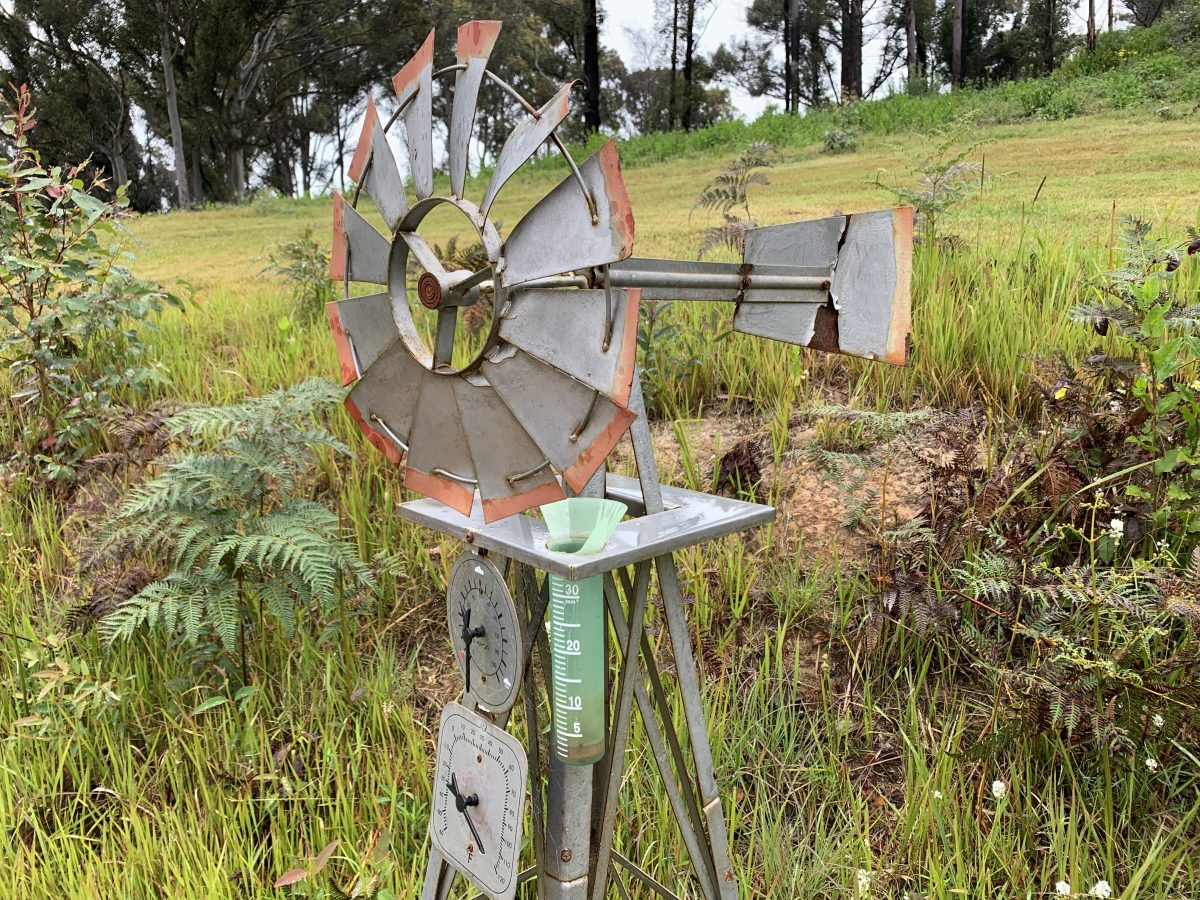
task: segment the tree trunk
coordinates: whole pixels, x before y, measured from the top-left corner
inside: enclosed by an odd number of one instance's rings
[[[1043,40],[1043,59],[1044,73],[1049,74],[1053,72],[1055,65],[1055,33],[1056,11],[1055,0],[1046,0],[1046,8],[1047,18]]]
[[[191,167],[191,195],[194,203],[198,206],[202,206],[205,201],[205,196],[202,161],[199,148],[196,143],[193,143],[191,151],[192,162]]]
[[[593,133],[598,132],[601,126],[601,91],[599,29],[599,14],[597,0],[585,0],[584,43],[584,75],[586,83],[586,99],[585,122],[588,131]]]
[[[842,51],[841,56],[841,102],[848,102],[862,97],[863,11],[862,0],[841,0],[842,21],[841,26]]]
[[[180,208],[186,209],[191,206],[184,146],[178,106],[178,96],[173,63],[175,52],[171,42],[170,26],[164,4],[159,3],[157,8],[160,20],[160,45],[166,103],[172,138],[173,161],[177,191],[177,197]]]
[[[668,111],[668,130],[674,129],[677,119],[677,83],[678,61],[679,11],[679,0],[674,0],[672,16],[672,42],[670,66],[670,77]]]
[[[800,0],[785,0],[786,15],[785,26],[787,53],[787,69],[785,77],[787,82],[787,93],[790,103],[786,108],[789,113],[798,114],[800,110],[800,29],[799,21],[800,15]]]
[[[1114,25],[1114,11],[1113,0],[1108,0],[1107,14],[1108,24],[1108,31],[1112,33]]]
[[[697,0],[686,0],[687,5],[684,68],[683,72],[684,84],[684,92],[683,129],[691,132],[693,125],[693,66],[695,38],[695,9]]]
[[[1096,9],[1095,0],[1088,0],[1087,43],[1087,48],[1088,52],[1094,52],[1096,48]]]
[[[963,39],[964,17],[964,0],[954,0],[952,31],[951,81],[954,87],[959,88],[963,86]]]
[[[920,72],[919,66],[917,44],[917,21],[916,0],[907,0],[906,19],[906,41],[907,87],[908,93],[917,93],[919,81],[923,89],[923,79]]]

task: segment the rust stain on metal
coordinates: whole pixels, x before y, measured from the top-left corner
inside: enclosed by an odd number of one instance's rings
[[[334,338],[341,376],[341,384],[345,386],[356,380],[358,376],[354,361],[353,352],[341,321],[338,300],[326,304],[327,315]]]
[[[400,465],[403,459],[403,453],[398,446],[385,435],[377,431],[373,427],[366,419],[353,401],[348,396],[344,402],[351,416],[370,443],[378,449],[394,465]]]
[[[502,27],[502,22],[494,20],[473,20],[459,26],[457,34],[457,46],[456,51],[457,59],[461,63],[472,57],[481,58],[486,58],[490,56]]]
[[[469,516],[473,505],[474,491],[466,486],[416,469],[409,465],[405,473],[405,486],[428,497],[435,499],[465,516]]]
[[[333,236],[330,259],[330,278],[339,281],[344,281],[346,277],[347,265],[347,246],[345,237],[344,224],[345,215],[344,208],[344,200],[340,192],[335,192],[333,196]]]
[[[552,480],[526,492],[499,498],[483,498],[482,503],[484,522],[489,523],[549,503],[564,499],[566,495],[557,480]]]
[[[839,341],[838,312],[830,302],[818,308],[815,319],[813,335],[807,346],[811,348],[827,352],[840,352]]]
[[[896,276],[896,284],[892,305],[892,314],[887,343],[887,354],[882,360],[897,365],[906,365],[910,348],[912,324],[911,317],[911,289],[914,210],[912,206],[893,208],[892,218]]]
[[[424,43],[414,56],[399,70],[393,78],[393,88],[398,97],[403,100],[408,92],[417,90],[418,82],[423,70],[432,67],[435,31],[431,30]]]
[[[641,288],[626,289],[625,312],[622,335],[622,340],[612,388],[613,392],[610,396],[614,403],[622,407],[627,407],[636,367],[637,335]]]
[[[582,493],[591,477],[604,462],[608,455],[637,417],[635,413],[625,408],[618,408],[617,413],[605,429],[598,434],[591,444],[581,452],[572,465],[562,473],[564,480],[575,493]]]
[[[740,284],[734,298],[735,309],[735,313],[745,299],[746,292],[750,287],[754,268],[753,264],[744,261],[738,268],[738,276],[740,280]]]
[[[374,127],[378,119],[377,111],[373,100],[368,98],[363,124],[355,151],[348,172],[350,178],[355,184],[359,183],[369,155],[371,151]]]
[[[613,249],[618,253],[618,261],[627,258],[633,253],[635,231],[635,223],[631,204],[621,168],[615,140],[610,140],[601,147],[598,156],[609,204],[611,229],[620,244]]]

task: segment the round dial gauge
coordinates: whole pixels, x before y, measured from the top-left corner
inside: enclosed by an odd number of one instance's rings
[[[514,737],[459,704],[449,703],[442,712],[432,793],[431,841],[444,858],[487,896],[499,900],[512,900],[518,881],[519,852],[528,769],[524,747]]]
[[[500,571],[489,559],[468,551],[454,563],[450,579],[447,601],[448,623],[453,649],[465,682],[467,695],[490,712],[499,713],[511,709],[519,689],[523,663],[522,637],[513,600]]]

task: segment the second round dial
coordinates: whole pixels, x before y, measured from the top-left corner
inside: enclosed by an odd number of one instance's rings
[[[469,551],[455,562],[450,578],[447,602],[448,625],[452,644],[468,694],[490,712],[503,712],[512,707],[519,687],[523,657],[519,623],[513,600],[500,570],[487,558]]]

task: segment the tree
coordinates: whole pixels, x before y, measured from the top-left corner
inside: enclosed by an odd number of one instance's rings
[[[600,44],[599,40],[600,18],[597,0],[584,0],[585,10],[583,23],[585,32],[584,75],[587,85],[587,100],[585,114],[585,122],[589,131],[598,132],[601,126],[601,96],[602,88],[600,72]]]
[[[745,12],[751,35],[721,46],[713,56],[713,63],[722,82],[739,85],[753,96],[764,96],[780,100],[786,112],[797,113],[803,108],[817,107],[828,101],[824,82],[827,63],[827,32],[831,29],[835,11],[828,0],[753,0]],[[775,50],[780,45],[784,50],[782,62]]]
[[[841,65],[840,85],[841,89],[841,101],[846,102],[863,97],[862,71],[863,67],[863,0],[839,0],[841,19],[840,31]]]

